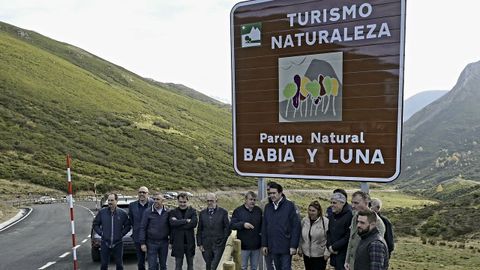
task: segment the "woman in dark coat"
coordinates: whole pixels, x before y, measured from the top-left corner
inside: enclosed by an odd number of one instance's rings
[[[171,257],[175,257],[176,263],[176,270],[181,270],[183,265],[183,257],[185,256],[187,260],[188,270],[193,270],[193,259],[196,247],[194,230],[198,224],[198,219],[196,210],[188,205],[188,195],[184,193],[180,193],[177,197],[179,206],[171,211],[169,219],[171,230],[171,236],[170,240],[172,245]]]

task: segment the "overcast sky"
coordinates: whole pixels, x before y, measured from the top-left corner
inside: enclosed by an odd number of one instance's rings
[[[231,8],[239,1],[232,0],[44,0],[0,0],[0,21],[38,32],[54,39],[72,44],[145,77],[152,78],[158,81],[180,83],[223,101],[230,101],[231,97],[229,16]],[[468,0],[457,0],[453,2],[429,0],[412,0],[407,2],[407,14],[405,76],[404,96],[407,98],[419,92],[427,90],[450,90],[454,85],[460,73],[467,64],[480,60],[480,36],[478,32],[478,13],[480,9],[480,1]]]

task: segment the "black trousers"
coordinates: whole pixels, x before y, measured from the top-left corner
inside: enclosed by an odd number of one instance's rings
[[[303,257],[304,259],[305,270],[325,270],[327,261],[325,261],[323,257],[309,257],[304,255]]]
[[[216,246],[206,249],[205,250],[202,254],[203,257],[206,264],[206,270],[216,270],[218,266],[224,251],[225,247],[224,245],[222,246]]]

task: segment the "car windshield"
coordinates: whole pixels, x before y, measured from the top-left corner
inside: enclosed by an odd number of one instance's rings
[[[128,204],[119,204],[116,206],[124,210],[128,213],[129,208],[128,210]]]
[[[122,200],[117,203],[117,207],[122,209],[128,213],[128,209],[130,201],[128,202],[126,202]],[[108,203],[105,202],[102,207],[104,207],[102,208],[108,207]]]

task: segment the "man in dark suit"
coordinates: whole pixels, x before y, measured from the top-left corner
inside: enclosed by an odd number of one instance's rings
[[[194,230],[198,223],[198,220],[196,210],[188,205],[189,196],[185,193],[180,193],[177,197],[178,207],[171,211],[169,221],[171,228],[171,237],[172,249],[171,256],[175,258],[176,265],[175,270],[182,270],[184,256],[186,257],[188,270],[193,270],[193,260],[195,253],[195,237]]]
[[[128,210],[129,217],[133,228],[132,233],[132,237],[135,244],[137,259],[137,264],[138,270],[145,270],[145,262],[146,254],[141,249],[140,240],[139,238],[140,226],[143,214],[145,210],[151,208],[153,202],[149,198],[149,191],[147,187],[143,186],[138,189],[138,200],[129,204]]]
[[[230,234],[228,212],[223,208],[217,206],[217,196],[213,193],[209,193],[207,196],[207,208],[201,211],[199,215],[199,223],[197,231],[197,244],[202,252],[202,255],[206,264],[206,270],[216,270],[225,248],[226,242]]]

